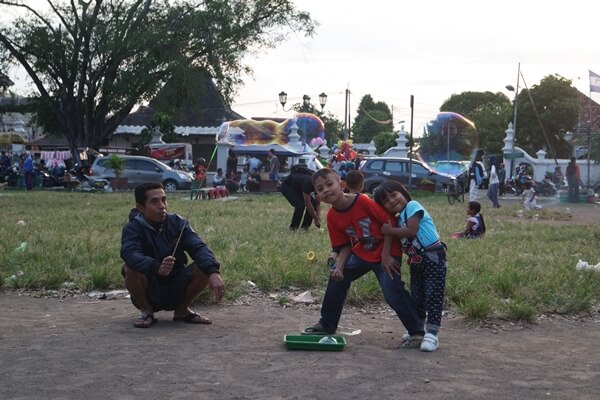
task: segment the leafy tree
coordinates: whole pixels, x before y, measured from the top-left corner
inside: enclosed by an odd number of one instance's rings
[[[312,36],[316,24],[307,13],[298,11],[291,0],[208,0],[200,1],[136,0],[48,0],[49,10],[44,11],[15,0],[0,0],[0,12],[13,8],[23,9],[27,15],[12,21],[12,25],[0,27],[0,61],[4,67],[11,63],[19,65],[27,72],[37,91],[37,100],[42,112],[41,122],[56,121],[51,130],[65,135],[76,158],[78,146],[96,147],[106,141],[135,105],[152,97],[178,68],[198,68],[213,77],[225,100],[229,102],[242,81],[242,76],[252,70],[242,62],[246,53],[276,47],[290,30]]]
[[[489,154],[497,154],[502,153],[502,149],[504,145],[503,141],[508,124],[511,121],[512,107],[511,103],[507,96],[500,92],[494,93],[488,91],[484,92],[471,92],[469,91],[458,94],[454,94],[440,106],[440,111],[451,111],[460,114],[474,122],[479,139],[479,143],[477,147],[482,148]]]
[[[379,102],[375,103],[370,95],[364,95],[360,102],[354,122],[352,126],[353,141],[357,143],[369,143],[379,134],[383,132],[393,133],[393,128],[392,115],[389,107],[383,102]]]
[[[142,151],[151,141],[154,130],[157,129],[162,133],[162,140],[166,143],[172,143],[177,142],[177,135],[175,132],[175,127],[172,123],[172,118],[168,113],[157,112],[154,116],[149,125],[144,128],[141,133],[141,139],[137,146],[138,151]]]
[[[515,143],[530,154],[534,154],[544,147],[548,153],[548,158],[569,158],[571,149],[569,143],[565,140],[564,136],[567,131],[575,129],[579,118],[578,93],[576,88],[572,87],[572,81],[560,77],[551,75],[542,79],[539,85],[534,85],[528,90],[526,89],[519,93],[518,103],[517,126],[515,137]]]
[[[393,133],[388,132],[384,132],[377,135],[373,140],[375,144],[376,150],[376,154],[382,154],[387,150],[397,145],[396,141],[397,135]]]

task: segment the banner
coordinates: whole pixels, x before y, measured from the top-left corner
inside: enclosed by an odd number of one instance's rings
[[[600,93],[600,75],[597,74],[589,70],[590,88],[590,92],[596,92]]]

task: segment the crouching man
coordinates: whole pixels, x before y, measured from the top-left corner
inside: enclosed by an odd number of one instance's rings
[[[194,324],[210,324],[211,320],[192,311],[190,306],[199,293],[208,285],[216,302],[223,298],[225,288],[219,273],[220,266],[211,250],[191,227],[188,221],[179,215],[167,213],[167,198],[161,183],[146,183],[138,186],[135,190],[136,208],[131,211],[128,222],[123,229],[120,255],[124,262],[122,273],[133,304],[142,312],[140,318],[133,323],[136,328],[148,328],[157,321],[154,314],[160,310],[173,311],[173,320]],[[194,261],[188,266],[186,252]]]

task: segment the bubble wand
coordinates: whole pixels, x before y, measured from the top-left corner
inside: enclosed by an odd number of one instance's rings
[[[188,210],[183,227],[182,227],[176,243],[174,249],[171,256],[175,256],[175,253],[181,240],[184,230],[186,226],[189,222],[189,219],[191,215],[192,208],[195,202],[192,198],[191,203],[191,204]],[[212,154],[207,166],[207,171],[213,159],[216,153],[218,146],[216,143]],[[206,179],[206,174],[200,182],[201,187],[203,182],[204,183]]]

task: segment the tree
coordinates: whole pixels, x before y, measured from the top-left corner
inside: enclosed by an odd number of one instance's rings
[[[162,140],[166,143],[172,143],[177,142],[177,135],[175,132],[175,127],[172,123],[172,118],[168,113],[157,112],[147,126],[141,131],[141,139],[137,146],[138,151],[142,151],[151,141],[154,130],[157,129],[162,133]]]
[[[396,141],[397,135],[393,133],[387,132],[383,132],[376,136],[373,140],[375,144],[376,150],[376,154],[383,154],[387,150],[397,145]]]
[[[575,130],[579,116],[578,94],[576,88],[572,87],[572,81],[553,75],[543,78],[539,85],[535,85],[520,92],[518,100],[517,127],[515,138],[515,143],[530,154],[534,154],[541,149],[546,149],[548,158],[570,158],[571,147],[564,137],[566,132]]]
[[[195,2],[158,0],[83,0],[76,1],[48,0],[49,10],[43,11],[15,0],[0,0],[0,9],[17,8],[24,10],[26,15],[13,21],[11,26],[0,27],[0,62],[5,66],[11,63],[20,65],[30,77],[37,91],[36,96],[42,117],[39,121],[48,124],[52,130],[65,136],[74,155],[78,146],[96,147],[106,141],[135,105],[152,97],[178,68],[195,68],[206,71],[215,81],[226,101],[230,102],[244,75],[251,72],[250,67],[241,62],[247,53],[276,46],[290,30],[312,36],[316,24],[307,13],[296,10],[291,0],[208,0]]]
[[[369,143],[378,135],[383,132],[393,133],[393,128],[392,115],[390,110],[386,103],[382,102],[375,103],[370,95],[364,95],[360,102],[354,122],[352,126],[353,141],[357,143]]]
[[[477,147],[482,148],[489,154],[500,154],[504,145],[503,141],[512,113],[512,106],[507,96],[500,92],[494,93],[488,91],[484,92],[471,92],[469,91],[458,94],[454,94],[440,106],[440,111],[451,111],[462,115],[475,123],[476,129],[479,139],[479,143]]]

